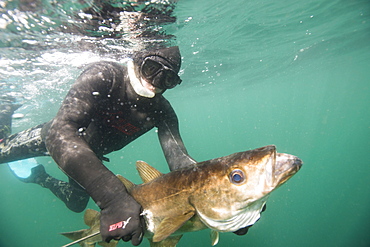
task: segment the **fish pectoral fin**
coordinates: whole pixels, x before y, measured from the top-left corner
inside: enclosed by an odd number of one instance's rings
[[[100,213],[98,211],[91,209],[87,209],[85,212],[84,217],[84,221],[86,225],[90,227],[95,224],[96,221],[99,220],[100,216]]]
[[[159,242],[167,238],[168,237],[177,230],[187,221],[193,216],[194,216],[195,212],[191,211],[192,212],[185,213],[185,214],[174,217],[168,217],[163,220],[159,225],[155,231],[152,242]]]
[[[145,162],[143,161],[137,161],[136,164],[136,169],[138,170],[139,174],[143,181],[145,183],[149,182],[163,175],[163,174],[156,169]]]
[[[215,231],[216,230],[211,230],[210,236],[211,238],[211,242],[212,246],[218,245],[217,244],[219,241],[219,232]]]
[[[124,184],[126,188],[129,193],[131,192],[135,185],[135,184],[130,181],[124,177],[118,174],[119,175],[116,175],[119,180]]]
[[[80,239],[85,236],[85,232],[88,230],[84,229],[82,230],[80,230],[71,232],[59,233],[62,235],[70,239],[75,241],[76,240]]]
[[[150,239],[149,238],[150,246],[151,247],[175,247],[179,241],[181,239],[182,235],[177,235],[179,236],[171,236],[159,242],[154,242]]]

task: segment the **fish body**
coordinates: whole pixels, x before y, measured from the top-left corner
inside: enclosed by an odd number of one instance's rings
[[[161,173],[144,162],[138,160],[137,168],[144,183],[139,185],[135,185],[121,176],[119,177],[135,200],[142,205],[143,209],[142,215],[146,222],[146,230],[145,234],[152,246],[165,247],[175,246],[184,233],[202,230],[208,228],[212,230],[212,243],[216,244],[218,240],[218,232],[233,232],[245,227],[253,225],[260,217],[260,213],[270,193],[284,183],[301,168],[302,162],[298,157],[287,154],[277,153],[275,146],[271,145],[256,149],[232,154],[227,156],[198,163],[194,165],[165,174]],[[97,211],[93,220],[85,218],[85,223],[90,226],[97,224],[99,216]]]

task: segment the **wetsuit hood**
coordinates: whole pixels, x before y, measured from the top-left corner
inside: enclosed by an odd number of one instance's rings
[[[137,52],[133,55],[131,64],[128,62],[128,70],[131,84],[138,95],[150,98],[154,97],[156,93],[162,93],[169,89],[170,89],[181,83],[181,80],[178,74],[181,64],[181,56],[178,46],[166,48],[144,51]]]
[[[165,65],[170,68],[175,72],[177,73],[180,71],[181,63],[181,56],[180,51],[178,46],[174,46],[172,47],[159,49],[157,50],[141,51],[134,54],[133,59],[134,63],[138,69],[139,69],[145,58],[150,57],[158,57],[158,61],[159,59]]]

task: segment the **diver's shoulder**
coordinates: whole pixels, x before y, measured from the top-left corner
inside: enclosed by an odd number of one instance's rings
[[[83,70],[80,76],[80,78],[89,78],[94,80],[92,81],[96,81],[96,78],[104,78],[107,80],[113,80],[113,78],[124,78],[125,74],[127,74],[127,70],[125,66],[116,62],[106,61],[101,61],[97,62],[94,62],[86,66]]]
[[[160,113],[169,114],[169,113],[174,114],[174,110],[170,102],[162,95],[158,95],[157,98],[157,105],[161,110],[159,111]]]
[[[106,70],[120,70],[120,71],[125,68],[125,66],[117,62],[109,61],[100,61],[96,62],[90,63],[86,65],[85,70],[93,69]]]

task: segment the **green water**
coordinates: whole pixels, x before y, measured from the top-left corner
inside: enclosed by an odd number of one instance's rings
[[[176,23],[164,26],[166,32],[174,35],[183,55],[182,75],[183,83],[177,88],[165,93],[178,114],[182,136],[189,152],[196,160],[200,161],[271,144],[277,145],[278,151],[297,155],[305,162],[301,171],[271,195],[261,219],[242,237],[229,233],[222,234],[218,246],[280,247],[307,246],[370,246],[370,214],[368,210],[370,203],[370,87],[370,3],[366,1],[345,0],[325,1],[242,1],[180,0],[175,9]],[[104,45],[110,52],[102,53],[76,48],[77,35],[55,31],[53,27],[59,25],[56,20],[67,18],[78,4],[63,2],[66,11],[50,11],[53,7],[47,7],[38,15],[50,17],[55,24],[45,23],[26,28],[20,19],[6,27],[2,24],[10,7],[1,7],[0,90],[15,95],[23,104],[19,112],[26,114],[24,118],[14,122],[14,131],[19,131],[53,117],[69,86],[80,72],[79,66],[91,60],[112,58],[120,41],[108,39]],[[71,212],[48,191],[35,185],[24,184],[16,180],[6,165],[1,165],[0,170],[1,247],[46,246],[62,246],[70,241],[57,233],[85,228],[81,215]],[[153,130],[121,151],[111,154],[109,168],[136,182],[140,182],[133,165],[136,160],[144,160],[166,173],[166,164],[155,133]],[[210,246],[209,231],[185,234],[178,246]],[[66,178],[49,157],[39,159],[49,173],[61,179]],[[24,39],[36,41],[36,46],[28,43]],[[91,200],[88,207],[97,209]],[[36,22],[29,15],[28,22]],[[118,246],[131,246],[122,242]],[[144,239],[142,246],[149,246]]]

